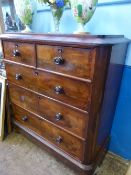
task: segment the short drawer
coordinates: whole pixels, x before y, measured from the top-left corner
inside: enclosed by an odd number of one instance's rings
[[[11,103],[15,104],[23,108],[33,112],[36,113],[37,113],[38,109],[38,98],[36,94],[29,91],[24,90],[24,89],[19,87],[12,84],[9,84],[9,89],[10,99]]]
[[[5,59],[16,62],[29,65],[35,67],[36,65],[35,54],[36,56],[35,52],[35,48],[34,44],[23,43],[15,42],[11,42],[3,41],[3,43],[4,55]]]
[[[90,48],[84,49],[68,47],[53,46],[45,45],[37,45],[37,64],[38,68],[40,68],[52,71],[58,72],[69,75],[81,78],[89,79],[93,79],[94,69],[95,60],[96,56],[97,49],[95,48]]]
[[[69,78],[65,78],[65,77],[42,71],[39,71],[34,69],[7,63],[6,64],[7,76],[8,80],[16,84],[27,88],[40,93],[68,104],[84,110],[88,110],[90,105],[91,98],[92,84],[81,81],[74,80]]]
[[[56,146],[60,149],[64,151],[74,157],[82,161],[83,160],[84,146],[84,142],[81,140],[73,136],[54,126],[48,122],[40,118],[39,118],[32,114],[14,105],[13,107],[14,111],[14,120],[18,122],[22,125],[30,129],[40,135],[45,139],[52,144]]]
[[[12,84],[9,84],[10,99],[12,103],[32,112],[51,122],[64,129],[74,134],[75,135],[82,137],[80,138],[85,138],[88,125],[88,116],[86,112],[86,114],[77,110],[75,110],[71,108],[49,99],[48,98],[36,95],[36,94],[24,89],[19,87]]]

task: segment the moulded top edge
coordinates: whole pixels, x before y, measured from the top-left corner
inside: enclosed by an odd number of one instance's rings
[[[40,34],[28,33],[30,34],[24,33],[5,33],[7,34],[2,34],[0,35],[0,39],[4,40],[17,40],[24,41],[35,42],[42,43],[40,42],[53,43],[58,43],[63,44],[65,43],[73,45],[109,45],[124,43],[129,43],[130,41],[130,40],[126,38],[125,39],[123,35],[100,35],[82,34]]]

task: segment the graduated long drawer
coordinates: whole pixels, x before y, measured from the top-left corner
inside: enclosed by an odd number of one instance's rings
[[[83,160],[85,145],[85,143],[81,140],[63,131],[63,130],[56,127],[47,121],[42,118],[36,116],[21,108],[17,106],[13,105],[14,117],[14,121],[18,122],[20,124],[28,129],[29,129],[39,135],[45,139],[50,143],[56,146],[72,156],[73,157],[82,161]]]
[[[12,103],[34,113],[51,122],[55,125],[61,128],[67,132],[71,133],[71,134],[76,136],[79,137],[84,140],[86,136],[86,132],[88,127],[88,114],[79,111],[71,108],[67,106],[61,104],[43,96],[40,96],[34,93],[24,89],[12,84],[9,84],[10,99]]]
[[[31,68],[26,67],[15,64],[6,63],[7,76],[9,81],[21,86],[22,86],[45,95],[63,102],[78,108],[88,111],[90,106],[91,100],[92,84],[90,83],[80,81],[72,79],[67,78],[62,76],[49,73]]]

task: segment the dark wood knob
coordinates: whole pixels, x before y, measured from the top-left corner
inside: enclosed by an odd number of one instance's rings
[[[59,144],[62,142],[62,137],[60,136],[59,135],[56,139],[56,143]]]
[[[60,56],[54,58],[54,62],[56,65],[60,65],[64,64],[64,59]]]
[[[56,86],[55,89],[56,94],[62,94],[64,91],[62,87],[60,86]]]
[[[16,80],[21,80],[22,79],[22,75],[20,74],[16,74]]]
[[[28,120],[28,117],[27,116],[23,116],[22,118],[22,122],[23,120],[24,122]]]
[[[15,57],[19,57],[21,55],[18,49],[14,49],[16,50],[13,50],[13,56]]]
[[[58,121],[62,119],[63,117],[61,113],[57,113],[55,117],[56,121]]]

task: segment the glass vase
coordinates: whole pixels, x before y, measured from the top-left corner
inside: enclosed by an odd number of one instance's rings
[[[78,30],[73,33],[89,33],[85,31],[84,28],[85,24],[91,19],[95,11],[98,0],[70,0],[71,8],[71,9],[73,13],[74,18],[75,18],[79,25],[77,26],[79,26]]]
[[[32,22],[33,16],[34,6],[33,1],[35,0],[25,0],[17,1],[19,0],[14,0],[14,2],[16,13],[21,21],[25,26],[25,30],[21,32],[29,32],[31,31],[29,27]]]
[[[25,25],[25,29],[21,31],[23,32],[21,33],[27,33],[32,32],[31,27],[30,29],[30,25]]]
[[[51,6],[52,16],[53,14],[54,27],[54,31],[55,33],[59,33],[59,28],[60,22],[63,12],[63,7],[59,8],[58,8],[55,6]]]

